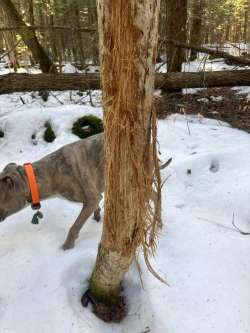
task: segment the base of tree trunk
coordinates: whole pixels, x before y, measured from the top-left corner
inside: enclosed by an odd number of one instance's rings
[[[127,312],[125,303],[125,299],[122,294],[123,292],[122,283],[124,275],[127,271],[131,263],[133,257],[131,253],[129,253],[128,257],[121,253],[105,247],[100,244],[99,247],[95,267],[92,274],[89,285],[89,289],[84,294],[81,301],[83,306],[87,306],[90,302],[93,308],[93,312],[101,319],[106,322],[119,322],[126,316]]]
[[[113,304],[96,301],[90,290],[88,289],[83,295],[81,300],[82,306],[87,307],[89,303],[91,304],[93,309],[93,313],[99,318],[105,322],[113,322],[118,323],[122,321],[125,317],[127,313],[127,309],[126,305],[125,300],[123,297],[119,297],[119,298],[116,303]]]

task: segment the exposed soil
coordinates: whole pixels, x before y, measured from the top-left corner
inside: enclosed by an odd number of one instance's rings
[[[202,90],[194,94],[189,94],[185,95],[179,94],[165,94],[161,97],[157,98],[157,111],[159,119],[164,119],[169,115],[174,113],[187,114],[194,114],[227,122],[233,127],[238,128],[250,133],[250,101],[246,99],[246,95],[242,95],[238,94],[233,90],[229,88],[209,88],[211,89]]]
[[[96,301],[90,291],[91,290],[87,290],[82,297],[81,302],[83,306],[83,307],[87,307],[89,303],[92,305],[93,311],[94,314],[105,322],[113,322],[118,323],[122,321],[125,317],[127,313],[127,310],[124,298],[120,296],[120,298],[116,304],[104,304],[106,303]]]

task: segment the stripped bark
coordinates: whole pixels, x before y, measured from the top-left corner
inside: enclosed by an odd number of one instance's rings
[[[70,74],[14,74],[0,75],[0,95],[17,92],[44,91],[86,90],[96,90],[100,89],[100,74]],[[155,85],[155,89],[172,90],[187,88],[225,87],[242,86],[250,86],[250,70],[237,70],[235,71],[225,71],[203,72],[196,72],[156,74]]]
[[[135,0],[108,0],[104,2],[99,0],[98,5],[101,61],[105,134],[105,207],[103,231],[95,267],[91,279],[90,290],[94,304],[95,312],[105,321],[122,320],[123,312],[119,318],[121,284],[138,247],[142,244],[146,257],[149,250],[154,249],[155,243],[156,230],[154,209],[156,202],[151,203],[152,195],[152,187],[156,174],[160,179],[158,161],[155,150],[155,115],[153,107],[154,70],[157,51],[158,18],[160,5],[160,1],[150,0],[139,1]],[[158,180],[157,189],[161,188]],[[103,307],[96,307],[100,302]]]

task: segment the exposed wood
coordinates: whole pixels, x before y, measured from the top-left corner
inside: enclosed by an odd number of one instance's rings
[[[105,207],[102,237],[95,266],[90,281],[90,290],[93,300],[94,313],[106,321],[118,321],[122,319],[120,296],[123,279],[139,246],[143,247],[146,262],[150,268],[147,258],[150,251],[154,251],[156,244],[157,221],[155,217],[156,208],[159,202],[161,185],[156,145],[156,121],[153,97],[158,34],[158,21],[160,5],[160,0],[146,0],[142,1],[134,0],[99,0],[97,4],[98,12],[98,22],[100,41],[100,58],[102,73],[103,103],[105,129],[104,134],[105,172]],[[153,182],[158,198],[152,199]],[[102,306],[96,306],[100,302]]]
[[[233,64],[246,65],[250,66],[250,59],[245,57],[239,57],[231,55],[228,53],[223,51],[215,50],[208,48],[190,44],[184,43],[178,41],[166,39],[166,43],[175,45],[176,46],[180,48],[189,49],[193,50],[197,52],[209,54],[215,57],[222,58],[226,59],[232,62]]]
[[[0,75],[0,94],[4,94],[18,92],[41,91],[45,91],[49,90],[53,91],[76,90],[96,90],[100,89],[100,78],[99,74],[16,74],[8,74],[6,75]],[[204,72],[192,73],[194,72],[180,73],[156,74],[155,89],[174,90],[184,88],[216,87],[250,86],[250,70],[238,70],[236,71],[226,71]]]

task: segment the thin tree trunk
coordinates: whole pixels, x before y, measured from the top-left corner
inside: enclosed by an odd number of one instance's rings
[[[187,33],[187,0],[166,0],[166,16],[167,24],[166,39],[172,39],[177,40],[181,42],[186,43]],[[172,44],[167,44],[167,64],[168,62],[167,68],[168,72],[182,72],[182,64],[186,58],[184,49],[179,48]]]
[[[40,64],[40,69],[41,67],[42,72],[47,73],[51,72],[53,73],[57,72],[55,67],[46,53],[41,45],[38,41],[34,31],[26,27],[26,25],[17,11],[13,3],[9,0],[0,0],[0,5],[6,14],[6,15],[10,17],[12,24],[23,29],[18,30],[18,32],[21,36],[24,42],[30,50],[32,54],[35,61]]]
[[[193,0],[192,11],[192,21],[190,35],[190,44],[197,45],[201,45],[202,39],[202,22],[204,13],[205,1],[206,0]],[[197,51],[191,49],[190,58],[191,62],[197,58]]]
[[[8,51],[9,49],[8,55],[10,66],[10,67],[14,69],[14,72],[17,72],[18,66],[19,68],[18,57],[15,45],[17,45],[17,41],[15,33],[13,31],[9,31],[4,33],[4,38],[7,49]],[[11,18],[2,11],[4,10],[0,10],[0,11],[3,16],[3,22],[8,24],[9,26],[11,23]]]
[[[104,1],[98,0],[100,46],[105,130],[105,209],[103,231],[97,259],[90,283],[90,291],[95,313],[105,321],[120,321],[124,315],[124,311],[120,297],[122,282],[138,247],[143,244],[146,252],[145,233],[150,230],[154,236],[155,221],[150,214],[150,200],[152,196],[152,182],[154,178],[154,173],[159,169],[158,162],[153,157],[151,130],[155,128],[153,106],[154,69],[157,52],[157,42],[158,20],[160,1],[150,0],[139,1],[135,0],[108,0]],[[155,239],[152,235],[151,243],[152,247]]]

